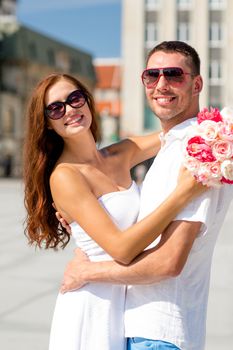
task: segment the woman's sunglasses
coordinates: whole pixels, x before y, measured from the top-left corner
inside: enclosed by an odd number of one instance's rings
[[[45,108],[44,112],[46,117],[48,117],[54,120],[60,119],[61,118],[65,115],[66,111],[66,106],[67,104],[73,108],[80,108],[84,105],[86,101],[86,97],[84,93],[80,90],[76,90],[69,94],[65,102],[59,101],[54,102],[50,104]]]
[[[158,82],[161,76],[164,76],[167,81],[170,85],[175,86],[179,85],[183,83],[185,79],[185,75],[191,75],[193,74],[184,72],[182,68],[178,67],[168,67],[164,68],[151,68],[144,70],[141,76],[142,80],[143,83],[146,88],[154,88]]]

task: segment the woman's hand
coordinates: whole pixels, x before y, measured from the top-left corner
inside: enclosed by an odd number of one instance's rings
[[[68,233],[71,234],[71,228],[69,224],[67,222],[61,215],[57,210],[55,214],[56,216],[56,217],[62,226],[64,228],[65,228]]]
[[[65,270],[61,288],[60,287],[60,292],[63,294],[69,291],[77,290],[78,289],[82,287],[87,283],[84,279],[83,270],[84,272],[87,265],[91,263],[87,256],[81,249],[77,248],[75,250],[75,255],[73,259],[68,263]]]

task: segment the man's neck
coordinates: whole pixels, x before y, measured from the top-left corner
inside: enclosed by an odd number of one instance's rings
[[[187,120],[191,119],[197,116],[196,115],[196,114],[192,115],[191,115],[185,118],[173,118],[169,120],[166,121],[162,120],[161,123],[161,127],[164,134],[168,133],[169,131],[170,130],[176,126],[186,121]]]

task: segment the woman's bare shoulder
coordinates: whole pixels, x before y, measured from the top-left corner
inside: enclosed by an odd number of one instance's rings
[[[62,183],[69,180],[74,180],[80,182],[81,182],[85,181],[85,177],[82,170],[83,167],[78,164],[66,163],[59,163],[54,169],[50,177],[50,184]]]

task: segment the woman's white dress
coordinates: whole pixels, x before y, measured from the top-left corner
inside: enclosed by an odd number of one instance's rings
[[[113,285],[105,283],[91,283],[78,290],[58,295],[53,318],[50,339],[50,343],[49,350],[125,350],[124,327],[123,316],[124,312],[125,292],[125,286],[119,285]],[[134,181],[129,189],[123,191],[107,193],[98,199],[100,203],[105,209],[119,228],[124,229],[130,226],[136,221],[139,208],[139,191],[137,186]],[[77,223],[71,223],[72,234],[78,247],[80,247],[89,257],[91,261],[96,261],[111,260],[111,257],[90,238]],[[104,232],[107,238],[107,232]]]

